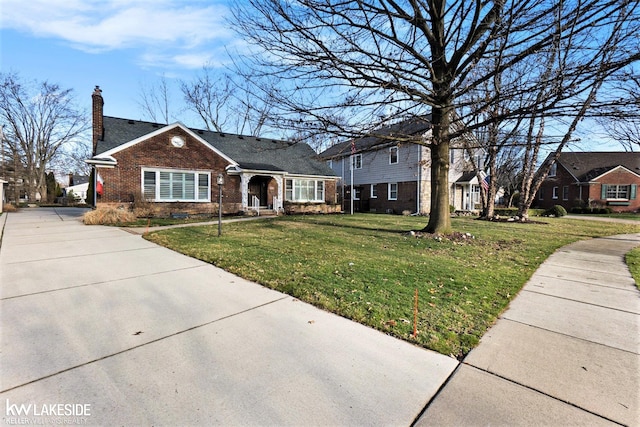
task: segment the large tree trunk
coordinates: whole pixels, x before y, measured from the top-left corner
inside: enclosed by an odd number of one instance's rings
[[[434,107],[432,110],[432,122],[433,126],[432,135],[432,140],[430,149],[431,157],[431,207],[428,225],[423,230],[430,233],[441,233],[445,234],[451,232],[451,222],[449,208],[450,203],[449,196],[449,145],[450,107]]]

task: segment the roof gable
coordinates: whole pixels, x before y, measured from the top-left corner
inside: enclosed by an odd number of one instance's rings
[[[619,170],[623,170],[630,174],[635,175],[640,178],[640,174],[637,172],[632,171],[622,165],[614,167],[610,168],[605,168],[603,169],[607,169],[600,174],[590,179],[591,181],[595,181],[599,179],[612,172]]]
[[[234,165],[243,169],[286,172],[291,174],[325,176],[335,176],[335,174],[325,163],[320,161],[317,154],[308,144],[247,136],[229,134],[189,128],[178,122],[171,125],[165,125],[104,116],[104,138],[98,142],[95,158],[107,158],[113,154],[130,147],[152,137],[178,127]]]
[[[176,123],[159,128],[150,133],[144,134],[134,139],[116,146],[100,154],[100,157],[112,156],[117,153],[160,134],[166,133],[174,129],[179,128],[181,129],[191,136],[196,140],[232,164],[236,165],[237,163],[226,155],[211,145],[191,130],[177,121]]]
[[[386,126],[379,129],[372,130],[367,136],[338,143],[320,153],[320,157],[324,159],[337,158],[351,155],[352,143],[355,147],[355,152],[377,150],[390,144],[404,142],[409,138],[422,136],[431,129],[430,115],[425,117],[419,117]]]
[[[634,152],[566,152],[561,154],[557,161],[560,165],[575,177],[578,182],[589,182],[609,172],[620,165],[634,174],[640,174],[640,153]]]

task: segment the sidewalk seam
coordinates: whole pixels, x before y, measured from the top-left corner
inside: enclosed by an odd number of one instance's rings
[[[148,277],[156,275],[199,268],[204,268],[208,265],[195,265],[193,266],[155,272],[142,275],[130,276],[112,280],[108,280],[96,282],[87,283],[65,287],[34,292],[12,296],[0,298],[1,301],[49,293],[92,286],[104,284],[109,284],[144,277]]]
[[[589,302],[581,301],[574,299],[566,297],[556,295],[552,295],[547,293],[541,292],[534,290],[522,289],[523,292],[528,292],[549,297],[554,298],[562,299],[568,301],[574,302],[580,304],[584,304],[592,306],[624,313],[635,315],[640,315],[640,313],[607,306],[605,306]],[[615,288],[609,288],[612,289],[617,289]]]
[[[426,403],[420,412],[419,412],[410,425],[410,427],[414,427],[420,420],[426,412],[432,403],[446,387],[455,374],[460,368],[464,362],[457,361],[457,366],[450,374],[445,381],[440,384],[440,386],[432,396]]]
[[[82,363],[36,379],[31,380],[25,383],[14,386],[4,390],[0,390],[0,394],[8,392],[55,376],[104,360],[108,359],[151,344],[201,328],[254,310],[289,298],[290,298],[289,294],[280,298],[231,314],[197,325],[188,328],[132,347],[110,354]]]
[[[552,399],[563,403],[593,415],[611,422],[621,426],[627,426],[624,424],[592,411],[577,405],[571,402],[554,396],[532,387],[513,380],[498,374],[490,371],[465,362],[463,360],[462,364],[486,373],[492,376],[499,378],[512,384],[515,384],[522,387],[548,397]]]
[[[582,341],[587,343],[601,346],[623,352],[628,353],[632,355],[640,355],[640,354],[632,351],[612,346],[598,342],[589,340],[560,332],[549,329],[543,328],[539,326],[526,323],[518,320],[512,319],[508,317],[500,317],[499,319],[505,320],[523,325],[530,327],[535,328],[539,330],[544,331]],[[634,313],[630,313],[638,316],[640,316]]]

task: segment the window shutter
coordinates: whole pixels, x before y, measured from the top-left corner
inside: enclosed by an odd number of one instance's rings
[[[631,186],[630,193],[630,199],[632,200],[636,199],[637,195],[637,186],[636,184],[632,184]]]
[[[602,184],[601,189],[601,199],[604,200],[606,199],[607,191],[607,186],[606,184]]]

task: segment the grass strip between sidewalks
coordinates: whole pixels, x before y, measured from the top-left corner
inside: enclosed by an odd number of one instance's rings
[[[430,236],[412,236],[408,231],[421,229],[426,223],[426,218],[367,214],[352,215],[298,216],[225,224],[222,237],[217,237],[217,226],[204,226],[170,229],[146,235],[149,240],[220,267],[237,275],[283,292],[327,310],[438,352],[460,358],[470,351],[522,287],[538,266],[555,250],[571,242],[594,237],[639,232],[639,225],[594,222],[561,218],[544,218],[545,223],[518,223],[477,221],[471,218],[453,218],[452,223],[457,237],[452,239]],[[418,335],[412,337],[415,288],[419,292]]]

